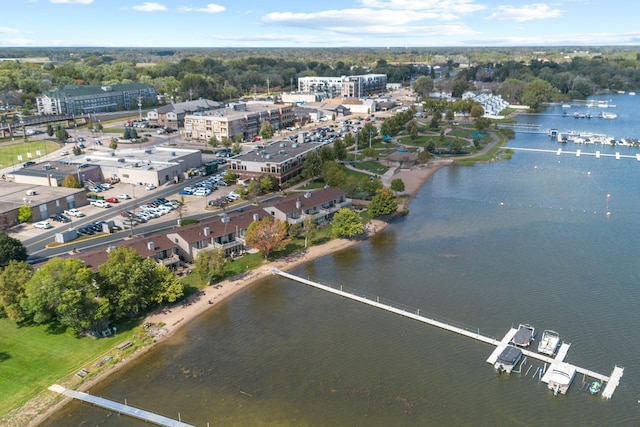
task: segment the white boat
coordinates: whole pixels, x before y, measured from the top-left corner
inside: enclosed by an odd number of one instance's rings
[[[635,96],[636,94],[637,93],[632,91],[630,92],[629,93],[630,96]]]
[[[602,112],[601,115],[602,118],[612,120],[617,118],[617,114],[608,112]]]
[[[554,391],[554,395],[561,394],[565,394],[570,386],[576,374],[576,367],[570,364],[564,362],[551,365],[550,369],[552,370],[548,383],[548,388]]]
[[[562,108],[571,108],[571,105],[569,104],[562,104]]]
[[[538,352],[544,354],[551,356],[554,356],[558,349],[561,343],[559,334],[557,332],[550,330],[545,330],[542,335],[538,347]]]

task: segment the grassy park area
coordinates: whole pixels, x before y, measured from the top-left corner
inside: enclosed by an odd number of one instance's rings
[[[0,141],[0,168],[5,168],[13,166],[22,166],[23,163],[30,160],[34,161],[43,156],[60,148],[60,146],[54,142],[42,140],[25,141],[19,140],[14,141],[6,138]]]

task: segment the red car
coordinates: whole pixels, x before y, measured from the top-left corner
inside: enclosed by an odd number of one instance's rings
[[[112,197],[110,198],[106,198],[105,201],[111,203],[117,203],[119,202],[118,198]]]

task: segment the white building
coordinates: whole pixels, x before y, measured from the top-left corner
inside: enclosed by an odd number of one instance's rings
[[[336,77],[322,77],[318,76],[302,77],[298,78],[298,91],[302,93],[315,93],[324,92],[329,93],[333,97],[339,96],[344,97],[363,98],[375,93],[380,93],[386,91],[387,81],[387,76],[384,74],[369,74],[365,75],[346,76]]]

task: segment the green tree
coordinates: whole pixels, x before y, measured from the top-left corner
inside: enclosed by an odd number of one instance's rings
[[[44,324],[53,322],[65,327],[69,327],[78,334],[91,329],[104,315],[105,301],[98,296],[98,289],[94,286],[92,270],[84,265],[82,261],[72,258],[53,258],[35,272],[25,287],[25,297],[22,301],[21,306],[27,317],[36,323]]]
[[[413,90],[422,98],[429,98],[429,93],[433,92],[434,87],[434,83],[432,78],[428,76],[422,76],[417,79],[413,85]]]
[[[317,226],[312,215],[307,215],[303,221],[303,226],[302,233],[305,239],[305,248],[307,248],[309,243],[313,241],[313,240],[317,234]]]
[[[327,161],[333,161],[335,157],[332,147],[329,145],[323,145],[320,150],[320,156],[321,160],[323,163]]]
[[[23,261],[12,260],[0,272],[0,307],[4,313],[0,313],[0,318],[3,314],[10,319],[18,323],[25,320],[26,316],[21,306],[21,301],[26,297],[25,290],[25,284],[29,281],[33,274],[33,270],[29,264]]]
[[[176,276],[167,266],[158,263],[155,267],[155,279],[157,283],[157,290],[152,298],[153,302],[160,304],[164,302],[172,303],[184,296],[184,286],[180,280]]]
[[[322,172],[322,161],[319,155],[316,151],[312,151],[307,154],[305,159],[302,173],[303,177],[308,178],[312,178],[321,174]]]
[[[523,90],[522,100],[524,104],[528,105],[532,110],[537,111],[541,109],[544,103],[549,102],[555,99],[557,91],[550,83],[542,79],[536,78],[525,86]]]
[[[46,134],[50,137],[52,137],[53,136],[55,132],[52,124],[50,122],[48,125],[47,123]]]
[[[56,129],[55,134],[56,140],[60,141],[61,142],[66,141],[69,137],[69,135],[65,128],[60,125],[58,125]]]
[[[363,234],[364,226],[358,214],[352,210],[347,208],[342,208],[333,216],[332,229],[333,235],[337,237],[345,237],[350,238],[356,235]]]
[[[264,139],[268,139],[272,138],[275,133],[274,129],[269,121],[264,121],[261,126],[259,133],[260,137]]]
[[[396,194],[399,192],[403,192],[405,189],[405,185],[402,179],[398,178],[394,178],[390,183],[390,189],[396,193]]]
[[[384,188],[379,190],[370,203],[368,208],[373,217],[378,217],[392,214],[396,212],[398,208],[398,205],[391,190],[386,188]]]
[[[227,170],[224,175],[223,178],[224,181],[230,184],[233,183],[235,183],[237,179],[237,175],[232,172],[231,170]]]
[[[213,149],[217,148],[220,144],[220,143],[216,137],[215,135],[211,137],[210,137],[208,141],[208,143]]]
[[[118,145],[117,141],[114,139],[112,139],[109,145],[109,148],[113,150],[116,150],[118,146]]]
[[[71,188],[81,188],[81,186],[75,174],[67,174],[61,183],[62,187]]]
[[[268,193],[272,191],[277,188],[278,184],[277,178],[273,176],[265,174],[261,176],[259,180],[260,188],[263,193]]]
[[[347,159],[347,152],[345,144],[342,139],[339,138],[334,141],[333,146],[333,152],[335,159],[339,161],[343,161]]]
[[[248,227],[245,234],[245,241],[248,246],[255,248],[264,254],[266,261],[271,251],[279,249],[284,244],[287,233],[287,228],[286,223],[277,219],[273,220],[270,216],[266,216],[258,221],[253,221]]]
[[[77,145],[73,147],[72,151],[75,156],[77,156],[82,154],[82,149],[78,146]]]
[[[475,119],[476,118],[482,117],[484,114],[484,108],[479,104],[474,104],[471,108],[470,113],[471,117]]]
[[[96,280],[101,295],[107,299],[114,318],[119,319],[134,315],[155,303],[162,303],[169,294],[173,300],[178,294],[182,295],[176,284],[166,280],[161,269],[153,258],[143,258],[132,248],[118,247],[110,250],[107,261],[99,267],[99,272]]]
[[[457,137],[456,137],[454,141],[452,142],[451,147],[451,151],[455,154],[459,154],[463,151],[464,147],[465,144],[463,140]]]
[[[237,142],[235,142],[232,147],[232,155],[234,155],[234,156],[242,153],[242,149],[241,145]]]
[[[28,255],[27,250],[20,240],[14,238],[8,235],[4,232],[0,231],[0,268],[3,268],[7,266],[11,260],[18,261],[27,261]]]
[[[419,126],[416,120],[411,120],[407,125],[407,131],[411,137],[411,138],[415,140],[418,136],[419,132]]]
[[[18,210],[17,220],[22,223],[30,222],[32,218],[32,212],[31,207],[26,205],[22,205]]]
[[[332,161],[329,161],[322,164],[322,177],[326,184],[332,187],[339,188],[343,186],[346,181],[346,174],[340,165]]]

